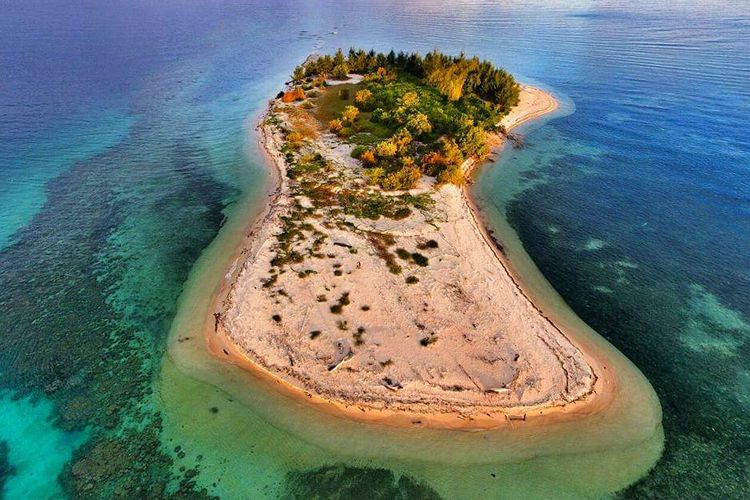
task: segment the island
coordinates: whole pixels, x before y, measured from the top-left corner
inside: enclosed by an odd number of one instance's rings
[[[294,70],[291,83],[272,100],[258,127],[259,139],[272,169],[273,182],[263,210],[250,227],[214,298],[205,330],[208,349],[215,357],[237,365],[278,385],[279,389],[332,412],[365,421],[444,428],[491,428],[563,414],[592,413],[609,402],[616,385],[611,371],[573,331],[565,331],[538,307],[504,254],[502,245],[486,228],[467,188],[474,168],[489,158],[520,124],[554,111],[559,105],[553,96],[540,89],[518,84],[510,74],[489,62],[460,55],[368,52],[352,49],[346,55],[340,50],[332,55],[312,56]]]

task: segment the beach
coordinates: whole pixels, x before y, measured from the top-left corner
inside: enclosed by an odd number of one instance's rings
[[[273,235],[279,231],[278,219],[292,203],[279,134],[268,124],[260,124],[260,140],[275,176],[266,207],[252,224],[215,297],[205,330],[208,347],[213,355],[277,383],[281,390],[297,395],[323,409],[355,419],[397,425],[477,429],[497,428],[519,421],[530,423],[588,413],[607,405],[616,387],[615,378],[572,332],[559,329],[524,292],[521,279],[513,273],[497,242],[488,234],[466,189],[448,185],[433,191],[429,183],[411,192],[415,195],[431,193],[435,205],[425,213],[417,212],[402,220],[356,220],[362,231],[352,232],[338,228],[326,230],[325,257],[300,266],[300,274],[282,273],[273,280],[277,293],[269,293],[266,269],[273,257]],[[411,285],[383,270],[382,260],[373,249],[372,234],[387,234],[405,248],[433,241],[436,248],[424,252],[434,264],[407,269],[418,281]],[[554,97],[538,88],[523,86],[520,104],[502,119],[506,131],[558,109]],[[341,169],[356,169],[356,161],[349,158],[344,147],[323,134],[321,147]]]

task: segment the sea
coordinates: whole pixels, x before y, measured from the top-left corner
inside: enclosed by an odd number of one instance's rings
[[[176,497],[180,498],[750,498],[750,6],[746,0],[687,1],[399,0],[162,0],[5,0],[0,7],[0,497],[11,499]],[[434,434],[401,454],[396,441],[322,416],[308,429],[309,407],[286,400],[194,350],[180,355],[182,342],[200,345],[185,326],[198,297],[210,294],[250,216],[262,205],[269,180],[254,128],[259,114],[307,54],[340,48],[476,54],[506,68],[521,81],[548,89],[563,103],[560,113],[520,128],[524,147],[508,146],[478,173],[472,190],[494,231],[587,323],[642,371],[657,394],[663,414],[663,439],[653,460],[624,481],[604,458],[608,450],[518,453],[505,460],[492,452],[492,435]]]

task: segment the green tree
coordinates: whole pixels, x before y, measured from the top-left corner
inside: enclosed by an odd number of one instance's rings
[[[297,65],[299,66],[296,66],[291,76],[292,76],[292,80],[295,84],[299,84],[302,83],[306,75],[305,74],[305,67],[301,65]]]
[[[482,158],[489,153],[489,148],[486,139],[486,132],[481,127],[475,126],[471,126],[459,135],[459,143],[463,152],[466,156],[474,156]]]
[[[344,80],[348,78],[349,68],[348,64],[344,61],[343,63],[335,65],[332,70],[331,74],[333,78],[337,79]]]

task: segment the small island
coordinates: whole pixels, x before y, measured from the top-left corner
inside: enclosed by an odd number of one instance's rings
[[[251,227],[215,298],[205,329],[211,354],[265,377],[288,392],[352,418],[406,425],[489,428],[596,403],[597,396],[613,390],[605,368],[572,333],[563,331],[537,307],[510,266],[499,242],[486,230],[466,189],[473,168],[483,162],[519,124],[556,110],[557,100],[540,89],[519,85],[510,74],[487,61],[433,51],[426,55],[339,50],[334,55],[312,56],[294,70],[289,87],[272,100],[259,126],[260,140],[273,168],[274,183],[264,210]]]

